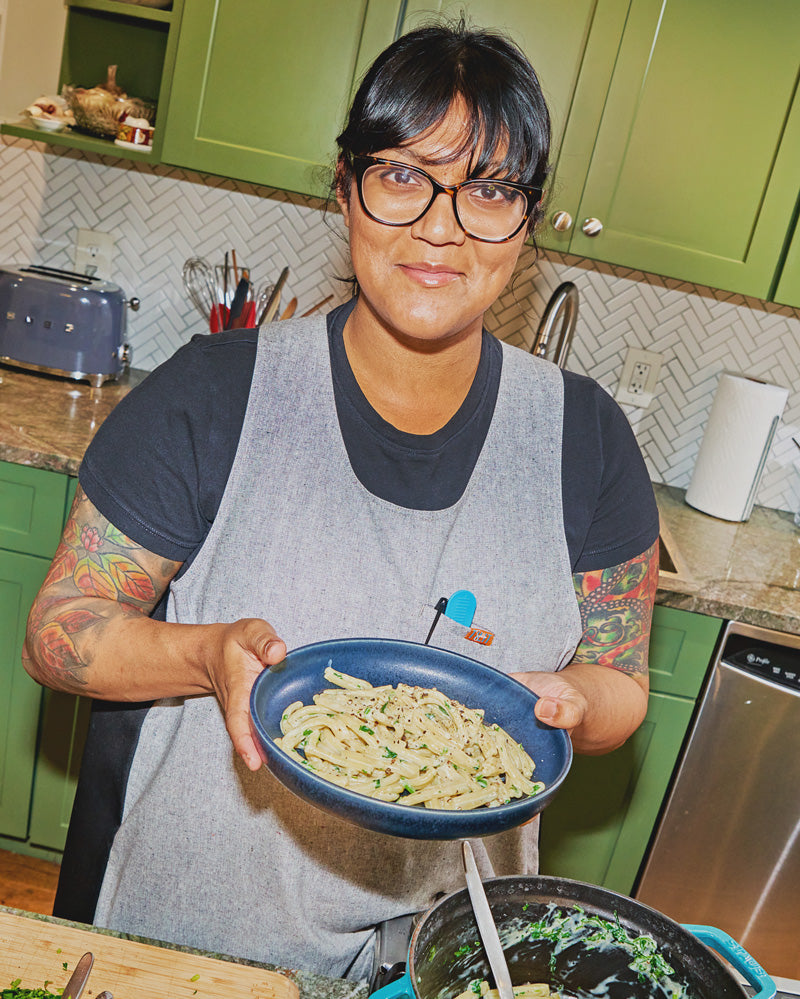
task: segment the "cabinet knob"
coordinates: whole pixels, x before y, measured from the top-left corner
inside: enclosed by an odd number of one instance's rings
[[[600,234],[603,228],[603,224],[599,219],[592,217],[585,219],[581,227],[582,231],[586,236],[595,237]]]
[[[564,232],[570,229],[573,223],[572,217],[567,211],[559,210],[554,213],[551,219],[552,228],[559,232]]]

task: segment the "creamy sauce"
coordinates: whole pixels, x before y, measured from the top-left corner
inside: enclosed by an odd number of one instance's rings
[[[548,940],[554,944],[550,962],[551,974],[555,971],[557,958],[572,946],[580,944],[585,949],[612,952],[621,950],[629,956],[628,968],[636,973],[639,984],[648,986],[651,999],[693,999],[685,985],[672,977],[674,970],[660,954],[656,941],[648,934],[632,935],[617,921],[611,921],[595,915],[587,915],[579,905],[566,911],[551,902],[544,917],[534,923],[520,916],[501,928],[500,936],[504,951],[527,940]],[[611,986],[622,984],[617,974],[613,974],[588,991],[582,990],[581,995],[598,999],[609,999]],[[566,964],[565,970],[576,967],[581,957],[576,957]]]
[[[618,922],[587,914],[579,905],[567,909],[550,902],[543,917],[535,921],[522,914],[498,926],[499,935],[514,980],[521,982],[520,971],[515,975],[514,965],[524,961],[527,942],[541,941],[552,944],[549,958],[552,994],[563,999],[635,999],[649,999],[696,999],[685,984],[676,979],[674,970],[661,955],[656,941],[648,934],[634,935]],[[438,992],[436,999],[451,999],[468,988],[480,997],[480,981],[486,974],[484,950],[474,931],[465,927],[455,943],[450,964],[453,974],[451,987]],[[560,983],[571,979],[571,974],[587,957],[587,950],[614,955],[617,970],[588,988],[578,988],[573,985],[562,987]],[[418,985],[423,992],[425,969],[423,961],[417,968]],[[575,954],[568,952],[575,946]]]

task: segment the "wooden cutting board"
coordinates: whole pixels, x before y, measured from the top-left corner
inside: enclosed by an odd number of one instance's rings
[[[237,996],[258,999],[299,999],[297,984],[279,973],[189,954],[6,912],[0,912],[0,990],[19,977],[23,988],[42,987],[47,980],[52,991],[64,987],[80,957],[89,950],[94,956],[94,964],[83,998],[90,999],[106,989],[117,999],[232,999]]]

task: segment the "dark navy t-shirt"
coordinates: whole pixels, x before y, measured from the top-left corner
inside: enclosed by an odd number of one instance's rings
[[[234,458],[247,404],[256,353],[257,332],[245,330],[195,337],[121,401],[101,427],[85,456],[79,481],[92,502],[117,528],[150,551],[188,565],[200,548],[216,514]],[[433,435],[404,434],[381,419],[365,399],[348,364],[342,334],[350,303],[330,313],[328,323],[334,393],[341,431],[355,473],[366,488],[391,502],[419,509],[441,509],[455,502],[466,487],[491,423],[502,369],[502,347],[486,332],[474,382],[457,414]],[[573,571],[600,569],[624,562],[646,550],[658,536],[658,515],[644,463],[626,418],[612,398],[590,378],[564,371],[562,490],[565,530]],[[149,706],[95,701],[54,906],[55,916],[91,923],[113,838],[121,820],[129,772],[141,727]],[[167,600],[163,600],[152,616],[163,619]],[[281,475],[279,466],[267,473]]]
[[[250,389],[258,336],[254,329],[196,336],[120,402],[97,432],[80,469],[80,484],[99,511],[116,527],[146,549],[188,565],[201,546],[218,509],[236,451]],[[502,347],[496,339],[484,331],[480,360],[474,381],[460,409],[444,427],[429,436],[399,431],[376,414],[359,388],[346,357],[342,331],[354,301],[334,309],[327,318],[335,401],[343,438],[354,472],[366,489],[388,501],[414,509],[443,509],[456,502],[466,487],[491,423],[502,369]],[[614,400],[594,380],[564,370],[562,485],[565,532],[573,571],[586,571],[620,564],[647,549],[658,536],[658,513],[646,468],[628,421]]]

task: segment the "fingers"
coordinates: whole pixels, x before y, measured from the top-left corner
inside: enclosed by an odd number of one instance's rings
[[[255,618],[234,623],[228,631],[220,662],[222,675],[215,682],[215,690],[225,715],[226,726],[235,750],[249,769],[253,771],[260,769],[262,759],[252,732],[250,714],[250,695],[255,680],[265,667],[273,666],[284,658],[287,651],[286,646],[267,622]]]
[[[234,710],[226,716],[226,725],[236,753],[251,771],[257,771],[261,766],[263,761],[251,729],[248,698],[248,711]]]

